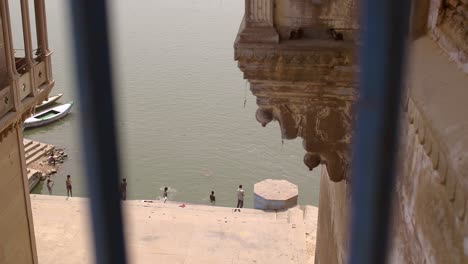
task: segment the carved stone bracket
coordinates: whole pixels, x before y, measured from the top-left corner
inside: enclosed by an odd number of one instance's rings
[[[357,59],[354,51],[356,44],[352,42],[340,41],[307,40],[303,43],[257,44],[235,42],[235,58],[245,78],[249,80],[251,92],[257,97],[258,108],[256,115],[257,120],[264,126],[273,121],[279,122],[283,139],[293,139],[299,137],[303,138],[303,146],[306,151],[304,162],[310,170],[321,164],[325,164],[331,180],[336,182],[346,179],[350,162],[350,152],[352,115],[351,109],[357,93],[355,88],[357,84],[355,78],[357,71]]]
[[[347,179],[348,169],[350,161],[350,148],[352,129],[351,130],[352,120],[351,110],[355,97],[353,88],[331,90],[326,92],[322,89],[305,84],[289,84],[288,90],[285,83],[278,83],[253,81],[250,88],[257,97],[257,103],[259,107],[256,113],[256,119],[264,126],[273,121],[279,122],[283,139],[294,139],[300,136],[303,140],[303,146],[306,151],[304,158],[305,165],[311,170],[321,164],[325,164],[331,180],[336,182]]]

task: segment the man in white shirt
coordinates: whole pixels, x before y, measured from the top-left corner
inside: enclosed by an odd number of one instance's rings
[[[236,209],[234,211],[235,213],[237,209],[238,212],[240,212],[240,208],[243,208],[244,196],[244,190],[242,189],[242,185],[239,185],[239,187],[237,191],[237,195],[238,201]]]

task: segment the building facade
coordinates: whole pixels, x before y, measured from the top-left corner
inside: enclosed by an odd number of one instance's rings
[[[23,121],[33,113],[36,105],[46,99],[54,85],[51,67],[51,52],[48,45],[46,16],[46,12],[44,0],[34,0],[32,9],[29,0],[21,0],[21,17],[13,18],[22,20],[22,32],[12,32],[9,2],[8,0],[0,0],[0,21],[1,25],[0,42],[0,235],[0,263],[37,263],[37,257],[26,167],[23,143]],[[17,50],[13,44],[13,34],[21,34],[24,41],[24,52]],[[34,17],[36,28],[31,28],[31,22]],[[38,39],[32,39],[34,29]],[[33,45],[38,48],[33,50]]]
[[[257,100],[257,120],[264,126],[273,121],[279,121],[283,139],[301,138],[305,152],[304,163],[311,169],[322,166],[317,241],[315,263],[346,263],[349,246],[350,191],[350,156],[352,137],[353,105],[359,93],[357,75],[358,69],[359,26],[357,1],[351,0],[312,1],[308,0],[246,0],[244,16],[234,46],[235,59]],[[466,101],[468,94],[468,0],[415,0],[412,7],[410,35],[411,39],[404,103],[402,107],[398,178],[396,188],[391,255],[391,263],[468,263],[468,125]]]

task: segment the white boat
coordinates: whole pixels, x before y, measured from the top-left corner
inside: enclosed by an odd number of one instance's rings
[[[64,95],[62,94],[57,94],[57,95],[49,97],[48,99],[43,101],[43,102],[36,106],[36,110],[43,109],[53,104]]]
[[[72,102],[65,104],[60,105],[50,109],[46,110],[35,115],[25,120],[24,125],[25,128],[42,126],[53,122],[67,115],[70,111],[73,105],[73,100]]]

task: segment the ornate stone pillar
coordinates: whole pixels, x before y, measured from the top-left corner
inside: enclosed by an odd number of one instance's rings
[[[25,52],[25,57],[27,64],[28,69],[31,69],[33,64],[32,60],[33,56],[32,51],[31,28],[30,26],[29,7],[28,0],[21,0],[21,7],[22,19],[23,33]]]
[[[243,23],[239,37],[239,42],[249,43],[279,43],[279,36],[274,26],[274,4],[275,0],[245,0],[245,14]]]
[[[46,17],[46,11],[45,7],[44,0],[34,0],[35,12],[36,21],[36,25],[38,48],[37,52],[40,59],[45,62],[46,66],[46,80],[48,84],[52,83],[53,81],[51,67],[51,57],[50,59],[51,52],[49,49],[47,28]]]
[[[246,10],[246,19],[247,27],[273,27],[273,16],[274,0],[247,0],[245,8]]]
[[[24,44],[25,50],[26,70],[30,76],[24,76],[23,78],[28,77],[29,81],[28,85],[32,92],[33,96],[37,95],[38,91],[35,86],[35,79],[33,58],[31,30],[30,22],[29,7],[29,0],[21,0],[21,8],[22,18],[23,34]],[[24,91],[25,87],[20,87],[18,87]],[[20,85],[21,86],[21,82]]]
[[[8,0],[0,0],[0,5],[2,20],[2,28],[4,36],[5,46],[5,56],[7,64],[7,71],[9,79],[15,79],[17,74],[15,62],[14,57],[14,51],[11,34],[11,23],[10,19],[9,12]]]
[[[47,29],[46,20],[46,16],[45,9],[44,0],[34,0],[35,13],[36,25],[37,36],[38,50],[38,55],[41,57],[46,56],[50,51],[48,47]]]
[[[16,69],[16,64],[14,54],[14,49],[12,41],[11,22],[10,18],[8,0],[0,0],[0,10],[3,21],[2,28],[4,36],[5,46],[5,55],[7,66],[7,76],[8,76],[11,94],[10,100],[13,100],[13,106],[15,111],[19,110],[19,105],[20,105],[18,92],[16,88],[18,81],[18,77],[19,79],[18,73]]]

